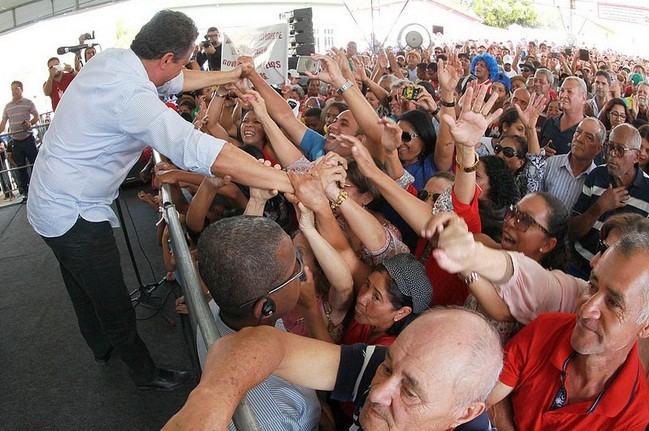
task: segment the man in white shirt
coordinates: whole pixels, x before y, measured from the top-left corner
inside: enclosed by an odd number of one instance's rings
[[[127,366],[138,390],[171,390],[185,382],[189,376],[186,372],[157,369],[147,348],[137,333],[134,310],[122,275],[118,251],[112,231],[119,224],[110,206],[117,196],[119,186],[145,147],[149,144],[182,168],[197,171],[206,175],[228,175],[244,184],[288,191],[292,189],[286,173],[262,166],[231,144],[201,133],[162,103],[158,94],[175,94],[233,81],[250,71],[250,66],[239,67],[229,72],[203,72],[183,69],[193,51],[198,32],[193,21],[182,13],[166,10],[158,13],[141,29],[128,50],[110,49],[99,54],[85,66],[68,88],[58,107],[33,170],[27,220],[52,249],[59,262],[64,281],[75,309],[82,334],[99,364],[106,364],[113,348]]]

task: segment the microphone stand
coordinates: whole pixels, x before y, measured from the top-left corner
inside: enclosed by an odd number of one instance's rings
[[[115,200],[118,216],[122,229],[129,255],[138,283],[138,290],[130,293],[131,297],[132,296],[139,291],[139,295],[136,299],[132,299],[132,302],[135,302],[135,306],[141,305],[145,308],[156,310],[161,307],[161,303],[160,298],[152,297],[151,294],[159,286],[166,282],[166,277],[164,277],[159,281],[148,284],[143,284],[137,263],[134,255],[122,210],[119,195]],[[172,321],[166,316],[163,317],[172,325]]]

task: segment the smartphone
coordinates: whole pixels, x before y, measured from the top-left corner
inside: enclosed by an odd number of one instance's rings
[[[558,58],[558,53],[556,52],[551,52],[550,54],[550,58]]]
[[[403,89],[402,93],[402,97],[403,97],[408,100],[412,100],[416,99],[419,94],[420,90],[419,88],[413,87],[408,86]]]
[[[590,57],[590,55],[589,50],[585,49],[580,49],[579,52],[579,59],[585,61],[589,61]]]
[[[566,48],[564,51],[565,56],[569,57],[572,56],[572,49],[570,48]]]
[[[314,74],[318,73],[320,70],[320,60],[314,60],[309,56],[299,56],[297,66],[296,68],[299,73],[304,74],[308,71]]]

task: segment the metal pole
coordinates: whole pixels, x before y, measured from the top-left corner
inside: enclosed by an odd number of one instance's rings
[[[208,349],[220,336],[211,312],[200,287],[200,282],[191,257],[189,249],[184,239],[184,233],[176,210],[171,198],[168,184],[164,184],[161,189],[163,213],[168,226],[176,264],[181,274],[185,299],[190,315],[193,315]],[[259,431],[260,429],[250,405],[244,395],[234,414],[232,419],[238,431]],[[160,154],[154,150],[153,155],[155,162],[160,163]]]

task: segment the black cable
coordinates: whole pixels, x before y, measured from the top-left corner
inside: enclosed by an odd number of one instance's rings
[[[171,287],[161,302],[160,306],[154,309],[154,310],[150,315],[143,317],[136,317],[136,320],[141,321],[150,319],[157,315],[162,309],[163,308],[172,292],[178,288],[179,286],[177,283],[175,286]],[[135,302],[139,302],[139,298],[138,300]]]
[[[149,266],[151,273],[153,281],[156,279],[154,270],[151,262],[143,248],[137,229],[135,227],[132,215],[126,199],[122,199],[127,213],[129,217],[137,242],[138,246]],[[126,229],[126,226],[123,227]],[[119,200],[119,195],[118,198]]]

